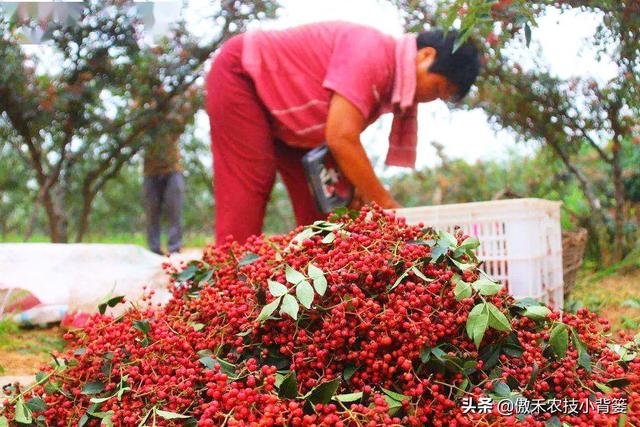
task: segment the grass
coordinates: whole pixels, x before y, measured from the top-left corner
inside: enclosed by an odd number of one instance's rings
[[[624,260],[606,269],[597,272],[583,271],[578,280],[575,288],[568,300],[566,306],[570,310],[575,310],[583,306],[610,320],[613,331],[624,330],[633,333],[640,333],[640,248],[637,248],[626,256]]]
[[[626,255],[626,256],[622,261],[602,270],[587,275],[585,279],[589,282],[593,283],[613,275],[627,272],[631,272],[640,269],[640,245],[639,245]]]
[[[49,361],[51,353],[64,350],[66,344],[62,337],[63,331],[60,327],[22,329],[9,319],[0,319],[0,375],[26,375],[33,374],[38,368]]]
[[[146,236],[141,233],[118,233],[120,234],[102,235],[90,235],[85,238],[82,243],[127,244],[133,244],[144,247],[147,247]],[[183,247],[203,247],[209,244],[213,243],[213,236],[204,234],[195,234],[187,233],[183,239]],[[22,235],[10,234],[0,238],[0,243],[25,243],[24,239]],[[25,242],[28,243],[50,243],[50,236],[39,234],[33,235]]]

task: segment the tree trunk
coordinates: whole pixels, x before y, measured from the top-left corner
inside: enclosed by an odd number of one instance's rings
[[[91,213],[94,197],[91,192],[83,192],[83,203],[80,217],[79,221],[78,230],[76,235],[75,242],[78,243],[82,242],[85,236],[89,226],[89,218]]]
[[[44,198],[44,205],[48,220],[50,241],[53,243],[64,243],[64,237],[60,228],[59,219],[54,207],[53,202],[47,194]]]
[[[592,212],[588,219],[591,239],[596,241],[594,245],[599,248],[605,248],[611,240],[611,236],[607,224],[607,220],[600,203],[591,184],[578,168],[573,164],[568,156],[559,145],[558,142],[551,139],[547,139],[547,143],[556,153],[570,173],[575,176],[581,190],[588,202]],[[597,257],[598,266],[609,264],[612,260],[605,260],[601,257]]]
[[[31,237],[35,228],[35,224],[37,219],[38,210],[41,203],[41,197],[38,195],[35,200],[33,206],[29,221],[23,239],[24,242],[27,242]]]
[[[578,181],[578,183],[589,205],[593,211],[593,215],[598,218],[598,220],[601,224],[606,226],[607,221],[602,209],[600,201],[595,194],[595,192],[591,184],[583,174],[577,168],[571,161],[568,156],[560,147],[557,141],[554,141],[548,137],[547,141],[548,145],[552,147],[567,169]]]
[[[615,209],[614,228],[614,248],[612,256],[612,262],[619,262],[623,257],[625,252],[624,235],[624,204],[625,200],[624,187],[622,172],[622,168],[620,162],[620,151],[621,147],[618,135],[615,135],[613,143],[612,163],[614,190]]]

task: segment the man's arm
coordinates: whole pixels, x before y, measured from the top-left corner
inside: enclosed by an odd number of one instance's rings
[[[330,104],[326,129],[327,144],[341,169],[348,179],[360,192],[366,199],[375,202],[384,208],[399,208],[400,206],[383,186],[375,174],[372,166],[360,141],[360,135],[366,125],[365,119],[361,113],[349,100],[334,92]]]

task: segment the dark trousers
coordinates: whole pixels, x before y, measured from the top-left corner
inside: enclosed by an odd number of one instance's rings
[[[168,238],[168,252],[178,252],[181,248],[182,230],[181,220],[182,214],[184,187],[184,179],[181,172],[174,172],[166,175],[148,176],[144,176],[144,203],[147,222],[147,235],[149,248],[154,252],[161,254],[161,219],[164,207],[166,211],[169,223]]]

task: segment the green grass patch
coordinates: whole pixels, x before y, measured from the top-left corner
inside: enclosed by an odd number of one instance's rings
[[[30,328],[21,328],[9,318],[0,319],[0,350],[31,354],[46,353],[64,350],[66,343],[60,334],[60,329],[56,328],[40,328],[36,327]]]
[[[593,283],[615,274],[622,274],[634,271],[640,269],[640,245],[639,245],[626,255],[623,260],[609,267],[590,275],[586,278],[586,282]]]
[[[10,345],[14,339],[15,335],[18,333],[19,329],[18,325],[9,318],[5,318],[0,320],[0,348],[4,348]]]
[[[144,247],[147,247],[146,236],[141,233],[120,233],[108,235],[89,235],[84,239],[82,243],[126,244],[132,244]],[[189,234],[184,235],[183,243],[183,247],[203,247],[214,242],[213,236],[208,234]],[[49,243],[51,239],[46,235],[33,235],[26,242],[22,236],[15,234],[9,234],[0,239],[0,243]],[[163,237],[166,242],[166,236],[163,236]]]

